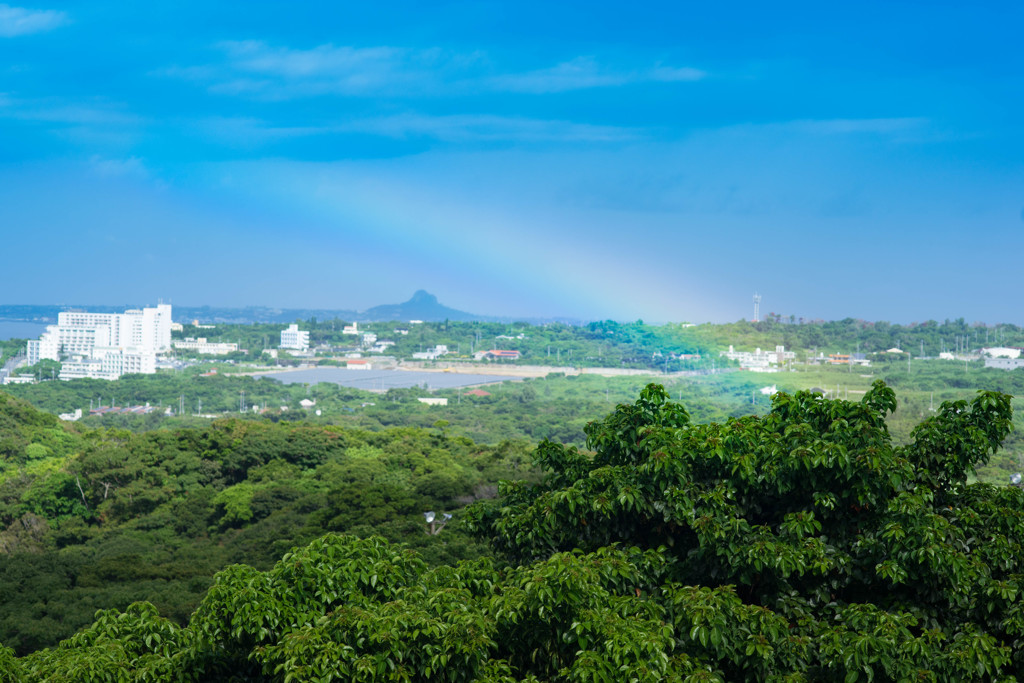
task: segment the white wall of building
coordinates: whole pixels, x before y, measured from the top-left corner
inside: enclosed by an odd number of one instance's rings
[[[29,362],[34,362],[46,358],[62,361],[61,380],[85,377],[104,379],[116,379],[123,374],[134,373],[151,374],[155,372],[156,354],[171,349],[171,305],[161,304],[154,308],[132,309],[119,314],[66,311],[58,314],[58,325],[49,327],[39,339],[28,343]]]
[[[309,350],[309,332],[305,331],[299,330],[297,324],[292,324],[281,332],[281,340],[279,348],[284,349],[293,349],[303,351]]]

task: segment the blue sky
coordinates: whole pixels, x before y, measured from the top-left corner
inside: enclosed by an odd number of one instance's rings
[[[1024,323],[1018,297],[1024,205],[1024,51],[1020,50],[1021,3],[646,3],[641,7],[599,2],[184,3],[87,2],[0,6],[0,224],[4,257],[0,286],[4,303],[153,303],[355,308],[398,302],[423,287],[454,308],[495,315],[710,321],[750,318],[754,290],[762,294],[762,310],[811,318],[856,317],[904,322],[944,318]]]

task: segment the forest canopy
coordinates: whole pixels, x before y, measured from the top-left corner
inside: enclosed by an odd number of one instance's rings
[[[0,650],[8,680],[55,680],[88,675],[94,680],[520,681],[795,681],[1012,680],[1024,664],[1024,604],[1021,593],[1024,494],[1019,488],[967,482],[970,472],[994,453],[1011,428],[1010,398],[984,391],[971,401],[948,402],[916,428],[907,445],[893,445],[884,419],[897,405],[894,391],[878,381],[860,402],[825,399],[817,393],[776,394],[769,414],[700,425],[658,385],[648,385],[636,401],[587,426],[587,451],[546,442],[534,452],[542,480],[503,482],[498,499],[475,502],[463,515],[463,522],[493,545],[498,557],[431,567],[415,553],[380,539],[330,534],[287,554],[266,572],[239,564],[221,571],[186,626],[177,626],[146,603],[100,613],[94,623],[58,647],[15,658],[11,650]]]

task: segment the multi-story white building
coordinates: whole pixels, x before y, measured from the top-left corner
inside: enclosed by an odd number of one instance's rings
[[[154,308],[132,309],[119,314],[66,311],[58,314],[58,325],[48,327],[40,339],[28,341],[27,355],[29,364],[35,364],[44,358],[62,362],[61,379],[88,377],[103,379],[116,379],[126,373],[155,373],[155,355],[171,348],[171,305],[161,304]]]
[[[309,347],[309,332],[299,330],[298,325],[293,323],[287,328],[281,332],[281,339],[279,348],[284,349],[291,349],[303,351],[307,351]]]

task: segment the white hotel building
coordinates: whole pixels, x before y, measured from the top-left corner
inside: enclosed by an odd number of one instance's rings
[[[135,373],[151,374],[155,372],[156,355],[171,348],[171,305],[161,304],[154,308],[133,309],[117,314],[68,311],[59,313],[57,325],[48,327],[40,339],[28,341],[27,355],[29,365],[44,359],[60,361],[62,365],[61,380],[80,378],[115,379],[124,374]]]
[[[309,347],[310,343],[309,339],[310,335],[309,331],[303,331],[298,329],[298,325],[293,323],[287,328],[281,331],[279,349],[289,349],[303,351],[307,351]]]

